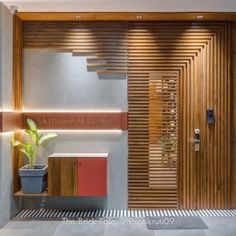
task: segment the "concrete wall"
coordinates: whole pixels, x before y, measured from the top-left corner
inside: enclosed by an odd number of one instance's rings
[[[127,80],[117,80],[99,79],[96,72],[87,72],[87,63],[85,57],[78,57],[72,56],[72,53],[63,53],[34,50],[25,50],[24,55],[24,109],[34,109],[38,110],[42,109],[53,110],[108,110],[127,111]]]
[[[0,110],[12,110],[12,28],[13,24],[12,20],[12,16],[7,8],[0,2]],[[5,133],[0,135],[0,198],[0,227],[7,223],[16,210],[15,204],[12,195],[12,160],[11,145],[12,133]]]
[[[96,72],[87,72],[85,57],[73,57],[71,53],[66,53],[32,50],[25,50],[24,55],[24,110],[48,110],[53,111],[57,110],[110,111],[127,111],[127,80],[109,79],[99,79]],[[60,132],[56,142],[47,147],[41,154],[41,162],[46,164],[48,155],[54,152],[107,152],[111,155],[108,159],[109,169],[109,190],[107,198],[81,198],[49,198],[45,200],[44,205],[48,207],[63,208],[127,208],[127,161],[128,157],[127,132],[117,131],[99,131],[77,132]],[[25,207],[36,206],[42,203],[40,199],[28,201],[24,201]]]
[[[236,0],[164,0],[166,1],[160,0],[118,0],[76,0],[23,0],[5,0],[4,2],[9,5],[14,5],[18,6],[20,11],[49,12],[59,11],[64,12],[68,11],[75,12],[96,12],[100,11],[123,12],[163,12],[196,12],[201,11],[206,12],[219,11],[223,11],[236,12]]]

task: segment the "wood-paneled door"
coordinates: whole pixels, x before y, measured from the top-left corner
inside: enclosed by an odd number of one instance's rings
[[[129,88],[129,208],[177,208],[186,209],[229,208],[230,200],[230,57],[230,24],[221,22],[213,23],[201,23],[192,22],[188,23],[130,23],[129,28],[129,50],[128,54]],[[200,129],[200,150],[195,152],[194,139],[194,129]],[[216,124],[207,124],[207,112],[210,108],[214,110]]]

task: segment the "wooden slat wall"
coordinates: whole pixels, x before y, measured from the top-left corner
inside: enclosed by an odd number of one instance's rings
[[[75,54],[91,56],[114,65],[111,70],[124,71],[127,63],[126,59],[128,54],[129,132],[129,161],[128,166],[129,174],[129,208],[229,208],[230,162],[230,105],[229,101],[230,95],[230,75],[229,71],[230,55],[230,25],[225,22],[204,23],[198,22],[173,23],[169,22],[138,22],[24,22],[24,48],[43,49],[72,52]],[[178,109],[178,156],[177,160],[178,178],[178,187],[170,191],[165,188],[150,187],[150,127],[149,120],[150,108],[149,85],[152,73],[161,72],[159,71],[178,74],[179,86]],[[195,153],[192,141],[194,128],[201,128],[201,152]],[[216,124],[212,126],[207,126],[206,113],[206,108],[214,108],[216,115]]]
[[[129,49],[128,54],[129,60],[128,75],[129,92],[129,207],[134,208],[225,208],[229,207],[229,166],[230,156],[229,133],[230,129],[229,114],[229,56],[230,45],[228,41],[230,32],[228,23],[143,23],[129,23]],[[171,192],[165,188],[150,187],[149,182],[150,163],[149,142],[150,133],[149,116],[150,110],[149,89],[150,73],[161,71],[179,73],[179,82],[178,149],[178,188]],[[195,127],[201,129],[201,151],[195,154],[194,147],[191,141]],[[216,117],[216,126],[207,126],[206,109],[211,107],[215,109]]]
[[[87,22],[59,22],[61,23],[49,22],[45,23],[39,22],[24,22],[24,47],[34,49],[36,48],[58,50],[71,52],[73,56],[87,56],[87,70],[96,72],[99,74],[118,74],[127,73],[127,23],[110,23],[108,24],[100,22],[93,22],[92,24]]]
[[[232,160],[231,165],[232,185],[231,184],[232,192],[232,203],[231,207],[234,208],[236,208],[236,161],[236,22],[234,22],[232,29],[232,53],[233,51],[232,60],[233,58],[232,65],[233,68],[232,73],[232,86],[231,84],[232,90],[232,97],[231,95],[232,103],[232,113],[231,121],[232,125],[231,136],[231,143],[232,147],[231,154]]]

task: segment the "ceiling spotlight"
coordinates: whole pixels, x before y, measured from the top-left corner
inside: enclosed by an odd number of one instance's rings
[[[18,7],[14,5],[10,5],[9,8],[10,11],[13,15],[17,13],[18,11]]]
[[[81,16],[80,15],[76,15],[75,18],[75,19],[80,20],[81,18]]]
[[[137,14],[136,19],[142,20],[144,18],[143,15],[138,15]]]
[[[198,14],[197,19],[203,19],[204,18],[203,15],[199,15]]]

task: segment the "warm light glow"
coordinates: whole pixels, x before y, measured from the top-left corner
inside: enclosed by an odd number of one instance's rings
[[[22,113],[22,111],[16,110],[18,111],[14,110],[9,110],[11,109],[7,110],[9,109],[3,109],[5,110],[0,110],[1,113],[9,113],[7,112],[16,113]]]
[[[0,112],[14,112],[14,110],[8,109],[2,109],[4,110],[0,110]]]
[[[76,15],[75,18],[76,19],[80,20],[81,18],[81,16],[80,15]]]
[[[0,132],[0,135],[9,135],[14,133],[14,131],[9,131],[5,132]]]
[[[24,110],[21,112],[26,113],[120,113],[123,111],[119,110]]]
[[[64,133],[62,132],[71,133],[69,132],[74,133],[122,133],[122,130],[118,129],[117,129],[111,130],[113,129],[107,130],[78,130],[78,129],[76,130],[72,129],[74,130],[70,130],[66,129],[68,130],[58,129],[60,130],[54,129],[39,129],[40,132],[59,132]]]
[[[203,15],[199,15],[198,14],[197,19],[203,19]]]
[[[143,15],[138,15],[137,14],[136,19],[141,19],[142,20],[144,18]]]

